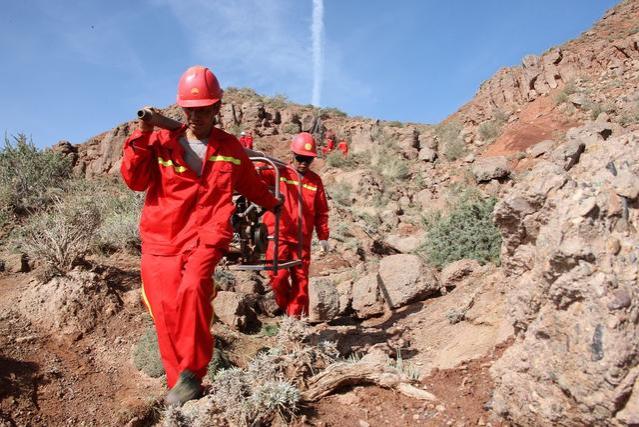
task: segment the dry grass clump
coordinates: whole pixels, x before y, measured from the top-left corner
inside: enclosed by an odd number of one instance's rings
[[[20,246],[31,257],[44,263],[53,274],[64,274],[68,272],[83,259],[90,249],[92,240],[100,224],[101,217],[98,207],[89,199],[81,197],[72,197],[67,199],[57,199],[48,210],[33,215],[20,231],[21,242]]]
[[[278,418],[287,423],[296,415],[300,398],[300,390],[306,379],[320,371],[337,359],[338,353],[333,343],[321,343],[314,347],[305,342],[310,332],[308,325],[304,322],[287,317],[282,321],[273,347],[259,354],[244,368],[233,368],[220,371],[214,381],[209,393],[199,401],[185,405],[182,409],[165,412],[164,417],[165,425],[222,425],[245,426],[268,425]]]

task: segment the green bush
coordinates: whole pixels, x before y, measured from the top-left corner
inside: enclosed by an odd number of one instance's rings
[[[483,199],[475,193],[464,192],[460,197],[448,215],[432,215],[424,221],[427,228],[426,241],[421,249],[425,252],[430,263],[440,268],[452,262],[462,259],[475,259],[481,263],[491,262],[498,263],[499,259],[501,243],[501,237],[498,230],[492,222],[492,212],[496,202],[495,198]]]
[[[50,150],[40,150],[23,134],[19,134],[10,138],[5,136],[4,146],[0,152],[0,201],[2,205],[0,209],[5,215],[14,214],[25,214],[40,210],[52,201],[55,192],[70,175],[70,161],[61,155]]]

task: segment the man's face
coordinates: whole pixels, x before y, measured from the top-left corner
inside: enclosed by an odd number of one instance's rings
[[[294,153],[295,163],[297,171],[303,174],[310,168],[310,165],[314,159],[314,157],[310,156],[306,156],[295,154]]]
[[[184,112],[189,129],[197,136],[208,136],[214,121],[215,116],[218,114],[220,106],[220,101],[212,105],[203,107],[182,107]]]

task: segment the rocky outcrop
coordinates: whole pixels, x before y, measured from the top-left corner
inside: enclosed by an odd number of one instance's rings
[[[502,258],[506,273],[512,282],[509,298],[509,315],[516,332],[516,341],[490,371],[496,383],[492,409],[517,425],[608,425],[631,423],[639,375],[639,291],[637,287],[639,248],[639,204],[633,187],[639,173],[638,132],[589,143],[579,140],[579,134],[588,139],[588,126],[573,131],[574,138],[586,149],[567,172],[563,164],[541,161],[495,208],[495,220],[503,235]],[[615,187],[616,178],[622,174],[630,178]]]
[[[629,31],[633,26],[632,21],[639,12],[639,5],[633,1],[627,1],[611,10],[591,31],[584,33],[581,37],[562,46],[551,49],[541,55],[528,55],[524,57],[520,66],[501,69],[493,76],[482,84],[472,101],[461,108],[456,116],[463,122],[477,125],[492,118],[496,111],[513,112],[525,104],[549,93],[584,74],[597,74],[609,70],[618,70],[622,73],[635,61],[639,59],[639,33]]]

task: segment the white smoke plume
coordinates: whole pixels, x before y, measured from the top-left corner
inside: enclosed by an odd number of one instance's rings
[[[312,30],[312,45],[313,67],[313,81],[312,104],[316,106],[320,106],[322,84],[323,68],[323,28],[324,30],[323,17],[324,9],[323,0],[313,0],[313,10],[311,32]]]

